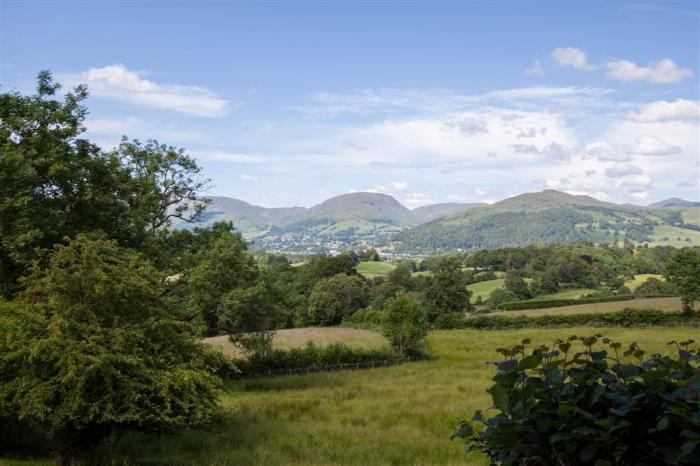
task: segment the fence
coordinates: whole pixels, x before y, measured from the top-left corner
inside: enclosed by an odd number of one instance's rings
[[[419,360],[418,358],[406,356],[402,358],[365,361],[330,365],[313,365],[304,367],[277,369],[270,369],[252,373],[245,374],[239,374],[239,378],[249,378],[269,376],[291,375],[318,372],[328,372],[348,370],[370,369],[398,365],[407,362]]]

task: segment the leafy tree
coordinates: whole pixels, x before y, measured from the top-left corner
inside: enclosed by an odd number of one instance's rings
[[[211,200],[200,197],[200,193],[207,190],[210,180],[202,178],[201,169],[193,158],[187,155],[183,149],[160,144],[155,140],[149,140],[144,144],[137,140],[129,141],[124,137],[113,155],[118,158],[131,175],[130,186],[135,199],[131,206],[132,210],[144,219],[152,235],[160,228],[169,225],[173,218],[188,222],[196,220],[204,211]]]
[[[125,430],[164,432],[205,425],[214,419],[217,411],[216,394],[220,380],[211,373],[211,353],[192,339],[184,324],[174,320],[161,299],[162,276],[142,259],[111,241],[95,240],[79,235],[66,246],[58,246],[50,257],[46,269],[35,267],[25,283],[26,288],[15,301],[0,305],[0,412],[44,428],[58,446],[60,460],[65,463],[112,433]]]
[[[466,287],[468,283],[468,278],[466,273],[462,268],[462,263],[460,259],[456,257],[447,257],[442,259],[433,272],[432,276],[428,278],[426,285],[425,298],[429,321],[433,322],[442,315],[451,313],[460,314],[467,312],[470,308],[470,299],[471,293]]]
[[[36,95],[24,96],[12,91],[0,95],[0,198],[0,294],[9,295],[17,290],[17,280],[39,256],[38,249],[48,249],[68,236],[75,236],[78,232],[103,231],[124,244],[139,242],[140,226],[130,218],[128,196],[119,179],[125,174],[117,158],[102,153],[98,147],[81,137],[85,129],[83,125],[87,109],[81,104],[88,96],[86,86],[79,86],[65,95],[61,102],[55,98],[61,86],[54,82],[50,73],[44,70],[37,76]]]
[[[685,312],[692,312],[694,306],[694,302],[700,298],[700,249],[696,248],[683,248],[673,253],[666,263],[666,276],[669,281],[674,284],[683,301],[683,308]]]
[[[660,280],[654,277],[650,277],[634,289],[634,296],[664,295],[662,294],[675,295],[676,291],[674,284],[668,281]]]
[[[240,234],[232,231],[232,227],[229,223],[227,228],[217,230],[216,237],[211,239],[211,246],[202,249],[194,260],[195,264],[191,269],[185,272],[187,307],[200,324],[200,330],[207,335],[216,335],[224,330],[220,328],[219,320],[225,308],[227,295],[238,289],[246,289],[255,285],[259,273],[258,268],[252,256],[247,253],[247,246]]]
[[[367,305],[369,295],[367,283],[359,276],[349,276],[342,273],[331,277],[320,280],[314,287],[310,295],[307,313],[304,320],[306,324],[321,325],[335,325],[341,322],[343,318],[350,315],[359,309]]]
[[[528,299],[532,297],[532,294],[528,285],[522,277],[512,272],[508,272],[505,281],[504,285],[505,289],[509,291],[515,295],[519,299]]]
[[[382,333],[389,341],[392,346],[402,353],[415,352],[420,349],[428,332],[428,324],[426,312],[419,301],[411,298],[403,292],[389,301],[384,311],[385,317],[382,327]]]
[[[498,308],[502,304],[506,302],[510,302],[518,300],[518,298],[512,291],[502,288],[497,288],[491,292],[489,296],[488,303],[491,308]]]

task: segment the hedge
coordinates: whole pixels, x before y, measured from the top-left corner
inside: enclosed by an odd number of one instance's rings
[[[625,295],[609,296],[590,298],[568,299],[542,300],[535,300],[513,301],[503,303],[497,308],[504,311],[548,308],[584,304],[589,304],[609,302],[623,301],[637,299],[640,297],[630,294]],[[673,295],[645,295],[644,299],[650,298],[669,297]]]
[[[627,308],[621,311],[605,313],[528,316],[482,315],[465,319],[456,324],[454,328],[488,329],[507,329],[580,326],[603,327],[642,327],[665,326],[700,326],[700,313],[696,312],[689,314],[674,313],[651,309],[635,309]]]

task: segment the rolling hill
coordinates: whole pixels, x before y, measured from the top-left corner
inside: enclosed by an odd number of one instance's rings
[[[427,222],[440,217],[451,215],[485,205],[484,203],[438,203],[415,208],[411,212],[422,222]]]
[[[675,197],[668,199],[651,204],[647,207],[656,208],[677,208],[696,207],[700,207],[700,202],[689,201]]]
[[[445,217],[441,217],[396,235],[397,251],[427,253],[457,250],[489,249],[538,243],[589,241],[599,243],[625,239],[638,243],[663,243],[664,238],[669,241],[668,235],[659,238],[659,231],[673,230],[674,240],[680,241],[685,245],[700,244],[700,233],[691,225],[685,224],[680,209],[643,207],[605,202],[586,196],[576,196],[553,190],[546,190],[541,192],[522,194],[491,205],[476,208]]]

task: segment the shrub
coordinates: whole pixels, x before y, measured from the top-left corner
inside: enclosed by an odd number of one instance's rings
[[[50,433],[62,463],[68,462],[112,433],[127,430],[166,432],[207,424],[215,418],[218,411],[216,397],[220,380],[213,375],[219,362],[209,357],[210,350],[193,340],[184,324],[175,320],[163,303],[160,276],[149,264],[110,241],[88,239],[80,235],[67,246],[57,246],[45,269],[36,268],[25,282],[26,290],[13,302],[0,304],[0,412]]]
[[[401,353],[407,354],[420,352],[428,332],[427,314],[420,302],[402,293],[390,300],[384,311],[385,318],[382,327],[382,333],[388,340],[392,347]]]
[[[663,294],[674,295],[676,294],[675,286],[670,282],[657,279],[658,278],[650,277],[638,286],[634,291],[634,295],[644,297]]]
[[[529,316],[511,316],[500,314],[482,315],[470,318],[462,319],[451,328],[500,329],[507,329],[579,326],[606,327],[641,327],[687,325],[696,326],[700,325],[700,317],[691,315],[687,316],[677,313],[664,312],[659,310],[649,309],[631,309],[627,308],[622,311],[606,313]]]
[[[334,343],[324,347],[319,347],[310,342],[305,347],[285,350],[279,349],[274,349],[266,355],[252,354],[249,358],[235,362],[239,370],[233,377],[244,377],[273,374],[285,372],[299,372],[321,370],[329,370],[343,364],[360,364],[383,361],[394,361],[402,357],[400,353],[388,348],[365,349],[352,347],[341,343]]]
[[[359,276],[350,276],[341,273],[318,281],[315,285],[310,295],[306,323],[314,325],[335,325],[341,322],[344,317],[367,305],[369,294],[368,287],[365,281]]]
[[[490,417],[478,410],[470,422],[462,421],[455,436],[466,441],[469,449],[485,453],[494,464],[510,465],[541,464],[575,465],[648,464],[699,464],[700,457],[700,354],[690,347],[694,340],[668,343],[678,349],[674,357],[655,354],[645,358],[645,352],[634,342],[626,350],[621,352],[621,344],[598,335],[581,337],[572,336],[565,340],[556,340],[552,346],[541,345],[528,352],[529,338],[509,349],[501,348],[497,350],[505,359],[496,363],[497,373],[492,380],[496,383],[487,391],[491,394],[495,414]],[[577,342],[583,343],[578,351],[573,348]],[[605,344],[607,348],[596,347],[598,342]]]
[[[490,293],[488,301],[489,307],[494,308],[499,308],[502,304],[507,303],[513,302],[519,298],[512,292],[506,289],[502,288],[497,288]]]
[[[385,316],[383,310],[372,307],[368,307],[358,310],[353,314],[344,318],[342,322],[343,326],[363,328],[380,328],[385,319]]]

